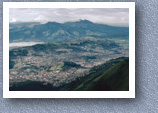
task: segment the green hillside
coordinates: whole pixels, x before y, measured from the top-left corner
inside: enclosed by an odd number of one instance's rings
[[[83,91],[125,91],[129,90],[129,59],[127,58],[119,58],[117,59],[108,61],[108,62],[99,66],[97,66],[91,69],[91,72],[94,72],[92,73],[83,78],[81,78],[70,84],[70,85],[66,87],[71,89],[68,90]],[[64,88],[63,90],[65,90]]]

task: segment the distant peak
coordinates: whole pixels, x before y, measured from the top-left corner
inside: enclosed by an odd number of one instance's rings
[[[44,24],[50,25],[48,24],[61,24],[57,22],[48,22]]]
[[[93,23],[92,22],[86,19],[80,19],[79,22],[89,23]]]

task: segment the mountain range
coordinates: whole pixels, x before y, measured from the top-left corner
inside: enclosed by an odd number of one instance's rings
[[[38,22],[14,23],[10,23],[9,35],[10,43],[13,42],[27,42],[31,41],[40,42],[54,42],[69,41],[72,39],[89,36],[89,37],[110,38],[127,38],[129,35],[129,28],[127,27],[121,27],[111,26],[103,24],[94,23],[90,21],[86,20],[82,20],[74,22],[59,23],[53,22],[49,22],[44,24],[36,23]]]

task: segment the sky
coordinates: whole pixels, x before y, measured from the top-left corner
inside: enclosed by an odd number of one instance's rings
[[[104,24],[115,26],[129,26],[129,9],[127,8],[10,8],[9,13],[9,22],[39,22],[43,23],[50,22],[58,22],[60,23],[77,21],[82,20],[80,19],[85,20],[85,19],[91,21],[95,23],[99,23]]]

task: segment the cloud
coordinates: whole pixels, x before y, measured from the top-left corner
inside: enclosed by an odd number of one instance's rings
[[[123,26],[128,26],[129,24],[129,12],[128,8],[12,8],[10,9],[9,18],[10,16],[9,21],[12,22],[29,22],[33,21],[40,22],[44,22],[53,21],[61,23],[72,21],[77,21],[81,19],[86,19],[96,23],[101,23],[110,25]]]
[[[12,22],[16,22],[18,21],[14,18],[13,18],[9,21]]]
[[[12,48],[19,47],[32,46],[38,44],[43,44],[43,42],[18,42],[16,43],[9,43],[9,47]]]

